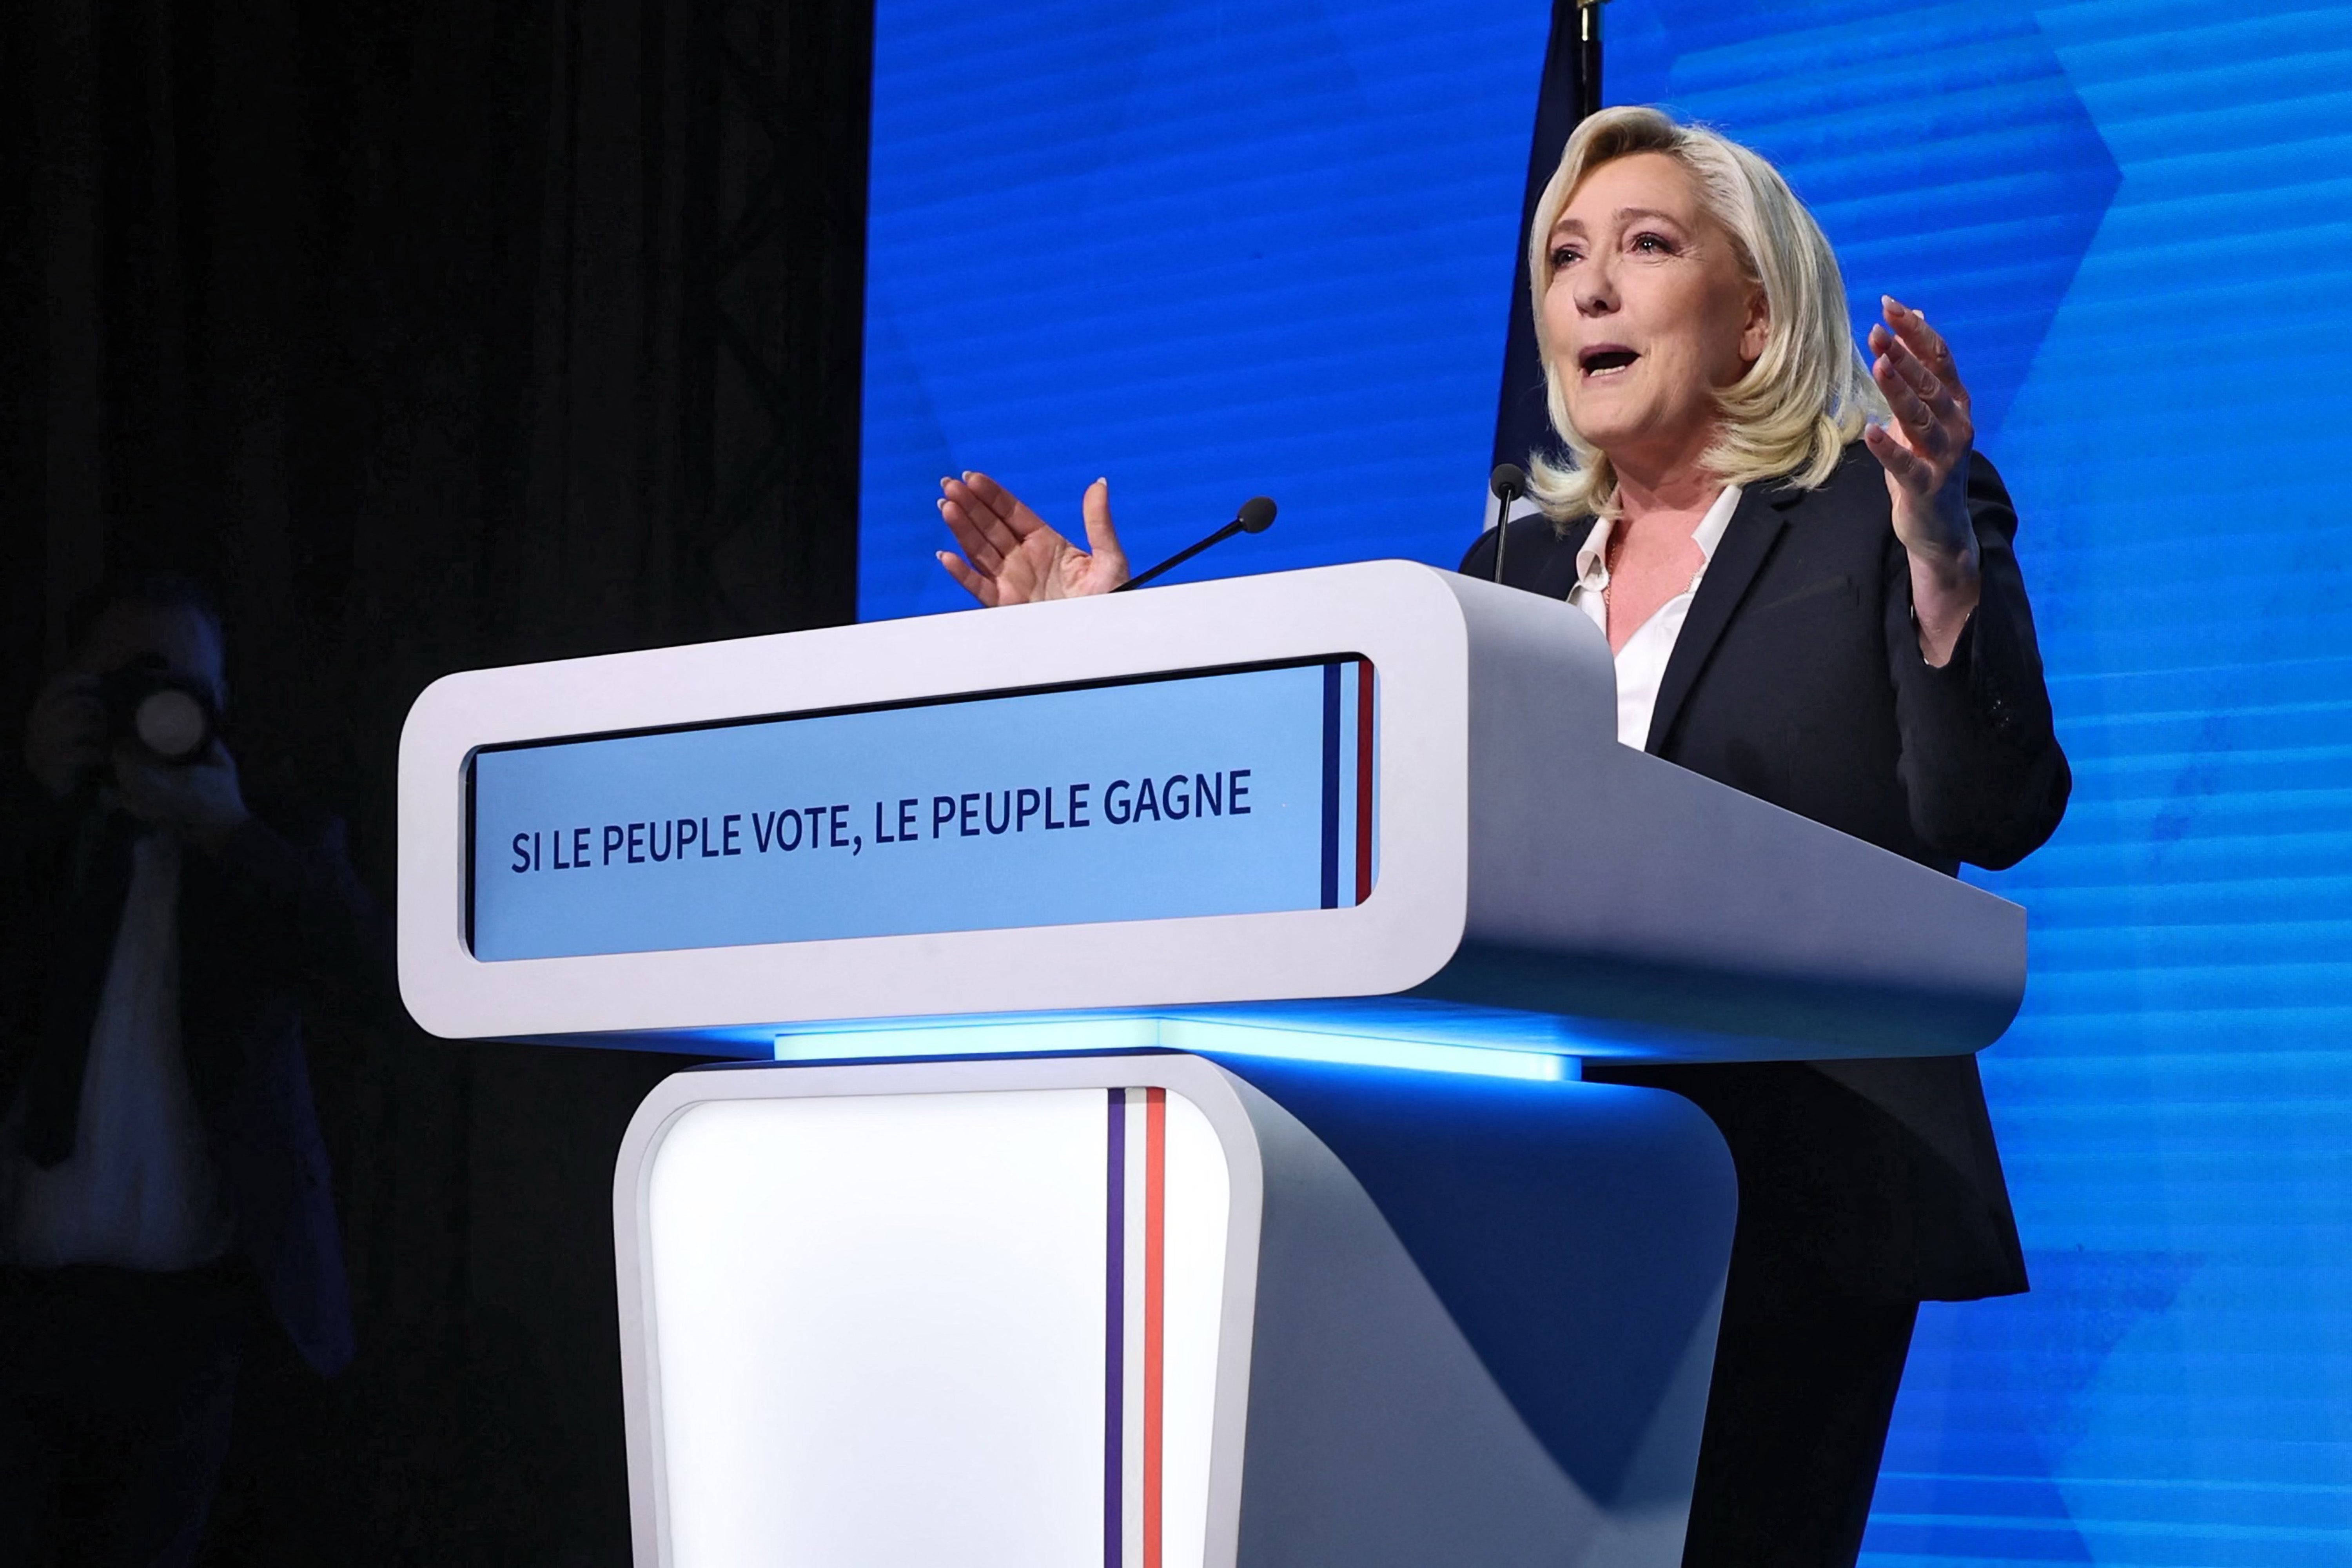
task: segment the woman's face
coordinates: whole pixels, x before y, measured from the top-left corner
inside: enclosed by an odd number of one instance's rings
[[[1549,237],[1553,272],[1540,312],[1549,355],[1559,374],[1570,416],[1579,434],[1623,469],[1664,480],[1696,459],[1713,438],[1717,412],[1710,392],[1734,383],[1763,351],[1769,325],[1762,289],[1744,279],[1731,235],[1705,213],[1690,174],[1667,154],[1649,153],[1616,159],[1587,175],[1553,226]]]

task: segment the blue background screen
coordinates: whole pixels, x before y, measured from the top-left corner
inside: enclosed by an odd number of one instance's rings
[[[2036,1287],[2027,1297],[1925,1311],[1867,1542],[1868,1563],[2335,1564],[2352,1561],[2352,5],[1815,0],[1613,0],[1607,11],[1609,100],[1661,102],[1743,139],[1777,162],[1831,232],[1860,315],[1885,290],[1921,307],[1953,339],[1990,452],[2012,486],[2075,798],[2056,840],[1993,886],[2032,910],[2033,980],[2020,1022],[1982,1060]],[[1270,493],[1283,520],[1184,569],[1196,576],[1394,555],[1451,565],[1479,526],[1546,5],[1422,0],[1068,0],[1013,9],[879,0],[875,99],[860,603],[868,618],[923,613],[962,602],[934,562],[937,478],[985,468],[1072,531],[1080,487],[1106,474],[1132,557],[1152,561]]]

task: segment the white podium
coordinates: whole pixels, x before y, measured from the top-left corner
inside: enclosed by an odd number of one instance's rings
[[[401,750],[400,975],[410,1010],[438,1035],[677,1047],[747,1058],[670,1079],[641,1108],[618,1161],[615,1218],[636,1556],[641,1564],[983,1565],[1658,1564],[1678,1562],[1736,1199],[1727,1155],[1708,1122],[1677,1096],[1575,1081],[1578,1058],[1759,1059],[1970,1052],[2001,1033],[2023,992],[2021,910],[1616,743],[1608,651],[1567,606],[1412,564],[1378,563],[467,674],[436,682],[413,709]]]

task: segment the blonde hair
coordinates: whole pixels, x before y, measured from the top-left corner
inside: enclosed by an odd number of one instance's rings
[[[1540,452],[1531,454],[1529,492],[1555,523],[1617,513],[1617,479],[1608,458],[1582,438],[1569,417],[1559,364],[1545,340],[1543,301],[1553,278],[1549,231],[1584,179],[1607,163],[1645,153],[1664,153],[1690,173],[1705,211],[1729,233],[1745,279],[1764,291],[1769,324],[1764,351],[1735,384],[1716,390],[1722,432],[1700,461],[1726,484],[1748,484],[1782,475],[1802,489],[1817,488],[1834,470],[1843,448],[1885,405],[1849,330],[1841,269],[1821,227],[1778,172],[1759,155],[1711,130],[1679,123],[1654,107],[1620,107],[1599,111],[1579,125],[1537,206],[1528,236],[1528,272],[1550,420],[1573,457],[1565,467]]]

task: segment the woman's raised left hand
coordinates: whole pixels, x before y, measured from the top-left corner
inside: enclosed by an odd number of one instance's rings
[[[1885,321],[1871,328],[1872,374],[1894,416],[1890,423],[1867,426],[1864,439],[1885,471],[1895,533],[1908,553],[1921,653],[1930,666],[1946,664],[1979,596],[1979,546],[1965,498],[1974,431],[1969,395],[1958,374],[1948,346],[1920,314],[1887,295],[1882,301]]]
[[[1111,593],[1129,579],[1127,563],[1110,516],[1108,479],[1097,479],[1083,494],[1082,515],[1090,551],[1079,549],[1016,497],[985,474],[967,471],[960,479],[942,478],[939,510],[965,556],[943,551],[935,552],[943,568],[983,605],[995,606]]]

